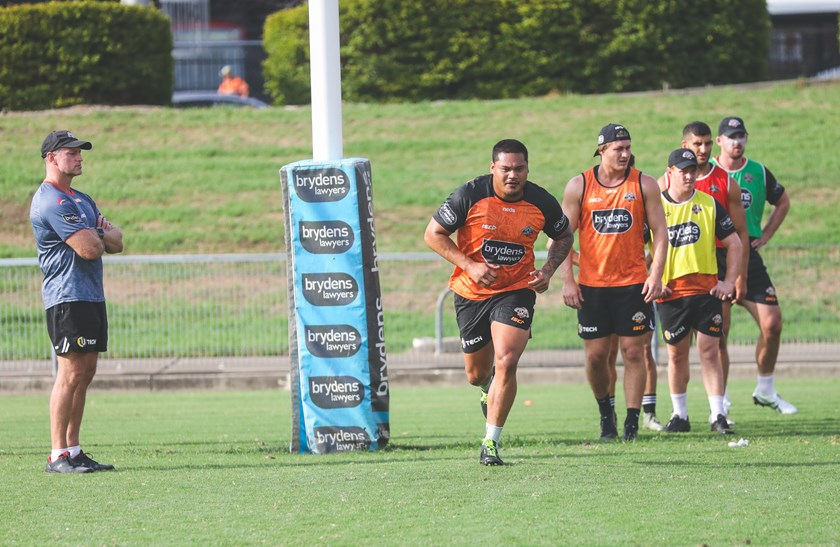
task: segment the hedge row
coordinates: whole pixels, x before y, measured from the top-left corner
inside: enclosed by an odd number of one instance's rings
[[[166,104],[170,103],[173,81],[172,38],[168,19],[158,9],[107,2],[84,1],[11,6],[0,10],[0,104],[0,108],[19,110],[45,109],[80,104]]]
[[[551,92],[596,93],[658,89],[666,83],[675,88],[762,80],[766,77],[771,23],[764,0],[707,0],[703,2],[632,0],[341,0],[340,21],[343,98],[350,101],[416,101],[446,99],[487,99],[542,95]],[[266,21],[264,33],[266,88],[276,104],[300,104],[310,102],[308,9],[305,5],[272,14]]]

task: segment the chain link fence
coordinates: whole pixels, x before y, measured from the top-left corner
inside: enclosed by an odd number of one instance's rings
[[[162,360],[211,357],[266,357],[289,354],[288,311],[285,253],[269,254],[227,255],[116,256],[104,258],[105,284],[109,318],[109,351],[102,356],[101,366],[117,366],[120,361],[131,360],[133,367],[157,368]],[[840,245],[767,247],[762,253],[779,294],[785,322],[782,343],[824,344],[827,353],[840,339]],[[438,312],[439,301],[452,267],[433,253],[381,253],[380,272],[389,359],[412,351],[416,341],[456,337],[458,333],[450,297]],[[50,366],[51,355],[41,297],[41,273],[35,259],[1,259],[0,268],[0,371]],[[528,350],[580,349],[575,312],[563,305],[558,279],[549,291],[538,297],[533,334]],[[734,308],[731,345],[754,345],[758,329],[743,308]]]

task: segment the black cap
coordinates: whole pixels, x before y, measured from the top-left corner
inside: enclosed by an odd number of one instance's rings
[[[598,148],[602,145],[621,140],[631,140],[631,138],[628,130],[622,125],[611,123],[601,128],[598,138]],[[594,156],[600,155],[600,153],[596,147],[596,150]]]
[[[688,167],[697,167],[698,163],[697,162],[696,155],[689,149],[682,148],[673,151],[669,156],[668,163],[668,167],[675,166],[680,169],[684,169]]]
[[[718,135],[730,137],[732,134],[741,133],[748,134],[748,133],[742,118],[732,116],[734,117],[726,117],[720,122],[718,130]]]
[[[58,130],[50,133],[44,140],[41,148],[42,158],[46,157],[47,153],[56,151],[62,148],[79,148],[87,150],[92,149],[92,144],[87,141],[80,140],[68,130]]]

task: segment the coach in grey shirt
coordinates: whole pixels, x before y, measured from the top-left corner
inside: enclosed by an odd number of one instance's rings
[[[47,473],[82,473],[115,469],[112,465],[97,463],[81,449],[79,437],[87,390],[95,374],[99,352],[107,351],[108,331],[101,258],[104,253],[118,253],[123,250],[122,231],[102,216],[92,198],[70,186],[74,178],[82,174],[82,150],[92,150],[92,143],[77,138],[68,130],[50,132],[42,143],[41,153],[46,169],[45,179],[33,196],[30,217],[37,246],[39,263],[44,275],[42,290],[49,335],[57,356],[58,369],[50,400],[51,444],[53,449],[46,465]]]

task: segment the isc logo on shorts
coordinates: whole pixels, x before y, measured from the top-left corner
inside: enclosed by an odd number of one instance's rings
[[[87,339],[83,337],[79,337],[77,340],[77,344],[80,348],[84,348],[88,345],[96,345],[97,341],[97,339]]]
[[[484,338],[482,336],[478,336],[474,338],[473,339],[467,340],[462,339],[462,347],[466,348],[481,342]]]

